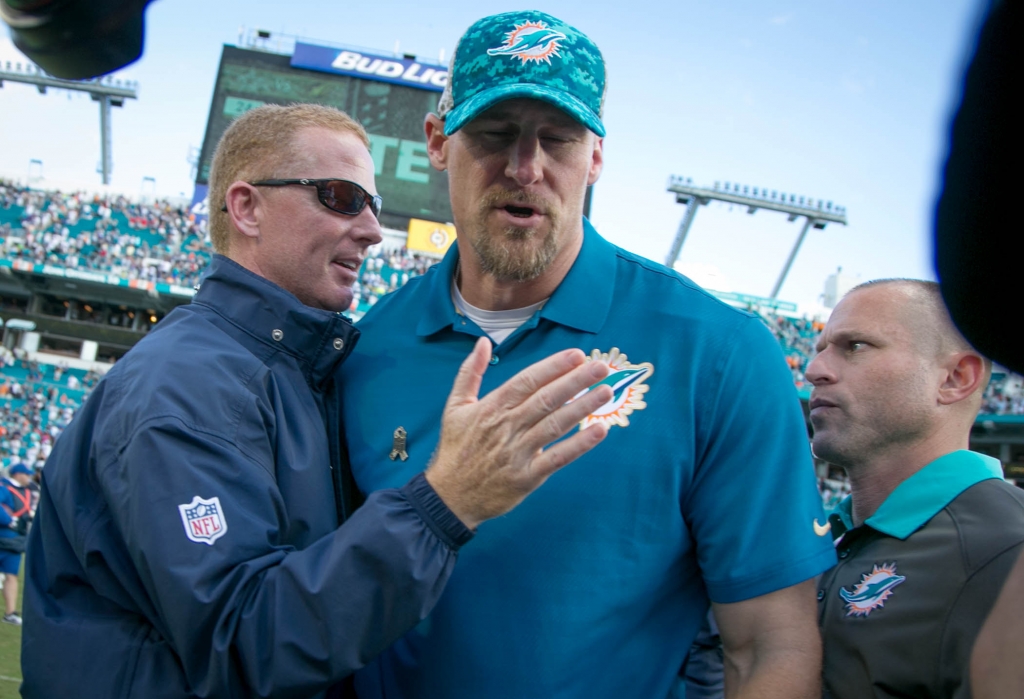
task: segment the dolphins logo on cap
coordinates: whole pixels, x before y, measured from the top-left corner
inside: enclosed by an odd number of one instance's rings
[[[527,22],[521,25],[515,25],[515,29],[507,33],[504,43],[499,47],[488,49],[487,54],[492,56],[505,55],[517,57],[525,64],[531,61],[551,63],[551,57],[559,55],[559,42],[567,37],[564,33],[549,28],[543,21]]]

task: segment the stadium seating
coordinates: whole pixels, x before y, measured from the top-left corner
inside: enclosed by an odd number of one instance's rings
[[[97,197],[83,194],[28,189],[0,181],[0,258],[27,260],[36,263],[111,273],[129,280],[138,279],[187,287],[195,286],[213,253],[203,223],[195,221],[186,211],[159,200],[149,204],[141,204],[120,196]],[[401,251],[373,255],[363,263],[355,290],[357,299],[351,311],[360,317],[382,296],[425,271],[435,261]]]
[[[1002,371],[995,371],[983,398],[981,413],[993,415],[1019,415],[1024,414],[1024,379],[1018,375]]]
[[[99,196],[28,189],[0,181],[0,258],[110,273],[131,281],[138,280],[189,287],[196,284],[212,253],[202,226],[186,211],[162,201],[145,204],[131,201],[121,196]]]
[[[35,465],[47,456],[54,442],[100,377],[96,374],[78,369],[26,362],[6,356],[0,370],[0,462],[4,468],[21,461]]]
[[[423,274],[436,260],[416,255],[404,249],[394,251],[378,252],[367,257],[359,271],[358,280],[354,288],[354,298],[352,312],[360,318],[381,297],[401,286],[412,278]]]

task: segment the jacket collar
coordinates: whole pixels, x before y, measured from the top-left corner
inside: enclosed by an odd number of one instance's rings
[[[938,458],[902,482],[886,499],[874,514],[863,522],[876,530],[893,537],[904,540],[923,526],[965,490],[983,480],[1004,477],[999,460],[967,450],[958,450]],[[847,497],[835,509],[848,529],[853,529],[852,512],[852,497]]]
[[[311,386],[321,389],[351,351],[360,334],[343,315],[303,305],[293,294],[221,255],[214,255],[208,272],[192,302],[208,307],[240,330],[253,341],[290,354],[298,360]]]
[[[601,329],[609,313],[614,294],[616,271],[616,249],[599,235],[587,219],[583,218],[584,237],[581,249],[571,268],[549,300],[539,312],[539,317],[583,332],[596,333]],[[449,287],[459,258],[458,245],[452,245],[442,261],[425,276],[425,307],[416,328],[418,336],[428,336],[454,325],[458,319]]]

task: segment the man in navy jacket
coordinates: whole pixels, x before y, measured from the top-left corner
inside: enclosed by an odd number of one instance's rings
[[[368,246],[381,241],[373,164],[364,130],[340,111],[312,105],[264,106],[241,117],[225,133],[214,159],[211,181],[211,236],[218,253],[192,304],[172,312],[108,374],[55,446],[44,472],[40,507],[27,558],[23,652],[24,696],[166,697],[339,696],[347,690],[340,682],[421,620],[436,603],[459,552],[479,523],[510,510],[557,469],[599,443],[607,430],[591,428],[544,449],[612,395],[602,388],[564,404],[606,373],[577,350],[563,352],[533,366],[481,399],[476,396],[491,353],[489,342],[479,342],[457,376],[443,420],[441,441],[430,468],[401,487],[375,493],[355,512],[341,443],[336,372],[359,334],[339,312],[351,304],[351,287]]]

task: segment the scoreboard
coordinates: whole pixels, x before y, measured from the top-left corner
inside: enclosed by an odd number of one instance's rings
[[[196,200],[205,199],[211,160],[218,141],[232,120],[261,104],[319,103],[341,109],[361,123],[369,134],[377,188],[385,203],[381,222],[390,227],[404,229],[412,218],[444,223],[452,220],[446,174],[434,170],[428,162],[423,125],[425,114],[434,111],[447,79],[447,68],[410,59],[297,43],[293,56],[224,46],[197,171]]]

